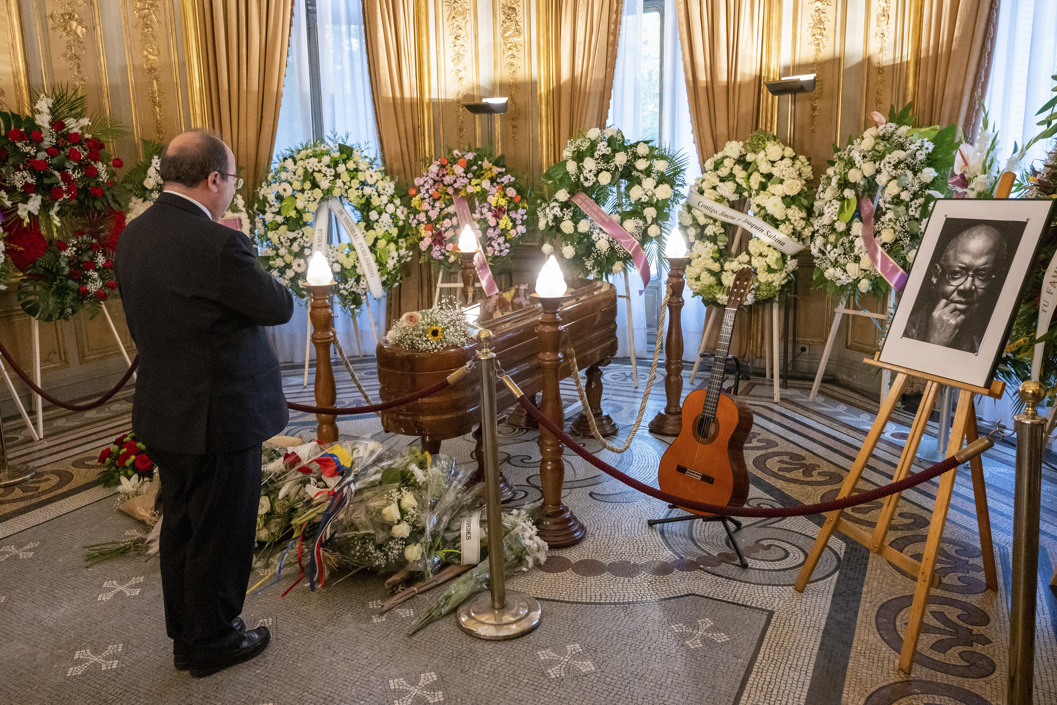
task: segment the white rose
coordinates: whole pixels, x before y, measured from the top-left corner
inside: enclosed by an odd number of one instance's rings
[[[649,226],[648,230],[648,234],[652,237],[657,237],[660,233],[660,227],[656,224],[654,224]]]
[[[600,185],[608,185],[611,181],[612,177],[610,171],[603,171],[599,173],[597,178]]]
[[[271,508],[270,499],[266,496],[260,496],[259,502],[258,515],[263,515],[269,512]]]
[[[411,544],[405,547],[404,552],[404,558],[409,562],[414,562],[421,558],[423,551],[421,544],[415,543],[416,544]]]
[[[586,157],[583,162],[583,169],[586,171],[595,171],[597,167],[596,161],[590,157]]]
[[[859,281],[857,286],[859,291],[862,293],[868,292],[870,288],[870,281],[867,279],[863,279]]]
[[[917,253],[917,249],[914,249],[909,252],[908,252],[906,256],[908,263],[913,263]]]
[[[575,174],[577,171],[577,162],[570,160],[566,162],[567,171],[571,174]]]
[[[894,196],[902,190],[899,184],[898,180],[893,179],[893,180],[889,182],[885,188],[885,194],[890,197]]]
[[[611,137],[616,134],[617,130],[614,128],[609,128],[605,129],[603,134],[607,137]]]
[[[618,260],[612,267],[612,272],[618,274],[624,271],[624,263]]]
[[[575,227],[571,220],[563,220],[560,226],[561,231],[567,234],[573,234]]]
[[[868,150],[872,149],[875,145],[875,141],[873,137],[867,134],[862,140],[860,144],[860,148],[864,150]]]
[[[569,198],[569,192],[565,189],[560,189],[555,195],[556,200],[560,202],[566,202]]]
[[[411,526],[405,522],[401,522],[392,527],[391,532],[392,536],[396,538],[406,538],[411,534]]]
[[[644,171],[649,165],[649,160],[645,159],[640,159],[635,162],[635,168],[640,171]]]
[[[649,154],[649,148],[647,144],[641,141],[636,147],[636,152],[639,156],[644,157]]]
[[[803,183],[797,179],[791,179],[784,182],[783,186],[785,195],[793,196],[800,192],[803,187]]]
[[[602,237],[596,241],[596,248],[599,252],[603,253],[609,250],[609,241],[607,237]]]
[[[571,245],[564,245],[561,250],[562,256],[566,259],[572,259],[575,255],[575,248]]]
[[[571,158],[572,154],[573,153],[571,148],[567,147],[563,150],[563,159],[567,160]]]
[[[589,139],[594,140],[598,138],[601,134],[599,128],[592,128],[586,132],[586,137]]]
[[[919,178],[922,183],[930,183],[936,176],[936,172],[932,167],[927,167],[920,172]]]
[[[648,222],[652,222],[657,216],[657,212],[655,208],[651,207],[647,207],[643,212]]]
[[[641,186],[636,184],[637,185],[633,186],[629,192],[629,198],[633,201],[637,201],[641,199],[643,195],[643,189]]]
[[[862,164],[862,173],[865,177],[869,177],[876,173],[876,164],[871,161],[867,161]]]
[[[886,228],[881,231],[880,236],[880,241],[885,244],[891,243],[895,240],[896,236],[895,231],[891,228]]]
[[[663,200],[670,198],[672,195],[672,191],[671,187],[667,184],[660,184],[654,191],[657,198]]]
[[[856,263],[852,262],[847,264],[845,268],[846,271],[851,277],[856,278],[860,275],[860,266]]]
[[[399,503],[401,508],[405,510],[409,510],[414,509],[418,506],[416,500],[414,496],[410,494],[404,494],[401,498]]]
[[[398,504],[394,502],[383,509],[381,513],[384,520],[394,524],[400,521],[401,515]]]
[[[586,233],[590,228],[590,222],[587,218],[580,220],[577,224],[576,228],[578,232],[582,233]]]
[[[546,256],[550,256],[554,250],[552,244],[544,244],[541,249],[543,254]]]
[[[868,270],[872,268],[872,261],[868,255],[864,254],[860,259],[859,264],[860,270],[864,271]]]
[[[618,152],[614,157],[614,161],[617,166],[623,166],[626,162],[628,157],[626,153],[622,152]]]
[[[655,170],[662,172],[667,170],[669,163],[665,160],[659,160],[654,163]]]
[[[847,177],[851,182],[856,183],[862,181],[863,177],[863,173],[859,168],[853,168],[848,171]]]

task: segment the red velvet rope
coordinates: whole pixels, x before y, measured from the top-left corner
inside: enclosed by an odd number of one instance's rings
[[[925,470],[888,485],[827,502],[789,507],[768,508],[758,507],[735,507],[698,502],[668,494],[627,475],[594,456],[556,425],[529,401],[523,394],[517,401],[528,413],[572,451],[600,470],[629,486],[656,499],[687,509],[725,516],[744,517],[788,517],[827,513],[869,502],[912,488],[958,466],[959,462],[954,456],[948,457]]]
[[[64,402],[55,398],[36,385],[33,381],[14,361],[7,349],[0,342],[0,354],[11,366],[19,377],[29,386],[32,391],[53,405],[72,411],[88,411],[99,407],[108,401],[127,383],[134,373],[138,365],[138,356],[134,359],[126,372],[116,386],[95,402],[81,405]]]
[[[300,404],[292,402],[287,402],[287,406],[292,410],[317,414],[343,415],[371,413],[388,409],[406,404],[435,393],[451,385],[447,378],[421,390],[391,401],[355,407],[319,407]]]

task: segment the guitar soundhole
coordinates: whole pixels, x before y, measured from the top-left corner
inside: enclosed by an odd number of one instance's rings
[[[712,442],[716,437],[718,433],[718,423],[716,419],[712,419],[699,417],[695,425],[694,431],[695,439],[699,442],[705,444]]]

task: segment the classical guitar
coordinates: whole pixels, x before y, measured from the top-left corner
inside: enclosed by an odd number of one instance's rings
[[[749,478],[742,449],[754,421],[751,410],[722,392],[724,369],[736,312],[748,295],[752,283],[753,271],[747,266],[738,272],[731,286],[720,335],[707,388],[693,391],[686,396],[682,409],[682,426],[677,438],[665,452],[659,464],[658,481],[660,489],[670,494],[691,500],[719,505],[742,506],[748,496]]]

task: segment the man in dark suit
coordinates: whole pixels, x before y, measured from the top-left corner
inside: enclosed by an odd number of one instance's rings
[[[261,480],[261,442],[283,430],[288,419],[279,366],[262,327],[287,323],[294,309],[291,294],[257,264],[255,249],[243,233],[216,223],[226,210],[239,184],[233,153],[221,140],[198,131],[178,135],[168,146],[159,166],[165,190],[150,208],[127,225],[118,242],[115,267],[127,323],[138,350],[140,362],[132,415],[132,428],[160,469],[163,503],[160,554],[167,634],[173,639],[174,665],[198,678],[255,657],[267,646],[270,637],[266,627],[247,630],[240,617],[251,569]]]

